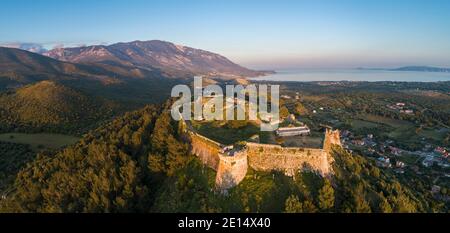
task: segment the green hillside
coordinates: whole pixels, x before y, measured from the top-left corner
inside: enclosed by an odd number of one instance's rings
[[[12,92],[8,92],[0,95],[0,112],[2,116],[0,120],[0,124],[2,132],[7,132],[20,130],[25,131],[37,131],[45,129],[49,129],[50,131],[75,132],[96,123],[100,120],[110,118],[118,108],[118,105],[112,102],[101,99],[88,96],[82,93],[51,81],[42,81],[35,84],[29,85]]]

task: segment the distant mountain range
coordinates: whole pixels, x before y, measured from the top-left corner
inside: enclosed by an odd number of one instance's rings
[[[182,73],[176,76],[172,76],[157,68],[151,69],[143,69],[132,66],[115,65],[111,65],[99,63],[76,63],[61,61],[35,53],[13,48],[6,48],[0,47],[0,90],[16,89],[24,86],[42,81],[52,81],[65,86],[93,95],[109,99],[130,101],[134,103],[152,103],[161,101],[167,98],[170,94],[170,90],[175,84],[186,82],[182,79],[188,77],[186,73]]]
[[[136,108],[145,104],[161,102],[169,97],[171,88],[177,84],[190,84],[190,77],[197,75],[204,75],[210,78],[217,76],[237,81],[244,77],[252,77],[266,74],[266,72],[247,69],[232,62],[223,56],[206,51],[183,46],[167,42],[154,40],[152,41],[138,41],[127,43],[119,43],[108,46],[101,45],[73,48],[61,48],[48,51],[41,50],[39,55],[34,48],[32,52],[16,48],[10,48],[0,47],[0,102],[6,108],[0,108],[0,114],[7,116],[8,122],[15,125],[23,124],[62,125],[72,121],[98,118],[96,109],[103,115],[110,116],[110,112],[121,112]],[[106,107],[104,111],[99,111],[106,103],[113,103],[114,107]],[[87,114],[74,111],[78,107]],[[72,111],[74,119],[68,116]]]
[[[251,77],[263,75],[271,72],[250,70],[234,63],[221,55],[198,49],[183,46],[163,41],[154,40],[150,41],[137,41],[126,43],[119,43],[108,46],[99,45],[71,48],[59,48],[48,51],[41,49],[39,55],[35,49],[31,52],[20,49],[0,47],[0,90],[7,85],[26,84],[44,80],[60,80],[75,79],[96,80],[107,84],[125,82],[130,79],[163,78],[186,78],[196,75],[219,76],[228,78]]]
[[[110,66],[98,64],[79,64],[70,62],[60,61],[49,57],[19,49],[11,48],[6,48],[0,47],[0,77],[4,78],[3,81],[7,79],[21,83],[26,84],[36,81],[55,79],[62,80],[79,78],[100,80],[105,82],[120,78],[140,78],[150,76],[156,73],[156,70],[152,71],[130,67],[116,66]]]
[[[150,41],[135,41],[127,43],[118,43],[107,46],[101,45],[97,45],[85,47],[67,48],[59,48],[48,51],[42,54],[58,60],[75,63],[112,65],[117,66],[134,67],[142,69],[159,69],[171,73],[188,73],[194,75],[216,75],[236,77],[248,76],[249,77],[264,75],[267,72],[250,70],[234,63],[225,57],[214,53],[158,40],[152,40]]]
[[[364,70],[377,70],[396,71],[405,71],[424,72],[441,72],[448,73],[450,72],[450,68],[444,68],[425,66],[406,66],[404,67],[396,68],[392,69],[380,68],[359,68],[357,69]]]
[[[430,66],[406,66],[408,67],[403,67],[395,69],[390,69],[393,71],[410,71],[427,72],[450,72],[450,68],[428,67]]]
[[[74,48],[63,48],[47,51],[31,44],[26,46],[7,47],[0,47],[0,132],[21,131],[71,132],[77,134],[83,133],[100,122],[120,113],[139,108],[144,105],[149,104],[159,103],[170,97],[172,87],[178,84],[189,84],[193,75],[206,75],[205,81],[218,76],[234,82],[242,81],[242,77],[251,77],[265,74],[265,72],[251,70],[238,65],[221,55],[202,50],[192,48],[161,41],[136,41],[128,43],[120,43],[107,46],[100,45]]]
[[[4,48],[0,47],[0,75],[6,76],[11,75],[11,78],[20,77],[31,79],[35,76],[44,75],[50,76],[53,75],[68,75],[72,73],[84,74],[89,73],[88,67],[81,65],[65,62],[63,62],[34,53],[19,49],[9,48]]]

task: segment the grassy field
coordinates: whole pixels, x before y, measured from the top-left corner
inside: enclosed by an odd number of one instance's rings
[[[321,148],[323,143],[323,139],[322,137],[304,136],[293,136],[291,137],[285,137],[283,138],[284,142],[283,145],[289,147],[300,147],[317,148]]]
[[[356,129],[371,128],[375,128],[379,125],[377,124],[372,122],[360,120],[356,120],[356,119],[351,121],[352,125],[352,127]]]
[[[403,154],[403,155],[397,158],[399,160],[406,163],[407,164],[411,165],[416,163],[420,157],[416,155],[407,154]]]
[[[352,124],[355,129],[368,128],[376,128],[383,125],[391,127],[391,130],[386,132],[386,134],[388,137],[399,141],[411,143],[418,143],[423,138],[431,139],[436,142],[442,141],[448,134],[448,129],[441,129],[443,130],[429,128],[423,129],[416,132],[417,127],[414,123],[402,120],[398,120],[385,117],[368,114],[358,115],[357,119],[352,120]]]
[[[365,121],[381,124],[384,124],[395,128],[404,127],[409,127],[413,126],[413,124],[407,121],[393,119],[385,117],[373,115],[371,114],[363,114],[365,115],[360,115],[359,118]]]
[[[57,134],[52,134],[42,133],[36,134],[14,133],[7,133],[5,134],[0,134],[0,141],[15,143],[22,144],[26,144],[30,145],[33,150],[38,150],[46,148],[53,149],[57,149],[69,145],[76,143],[80,139],[72,136]]]
[[[257,126],[251,123],[239,129],[232,129],[225,127],[220,126],[215,123],[217,122],[209,122],[203,123],[193,122],[192,125],[198,133],[202,135],[212,139],[223,144],[228,145],[236,143],[236,142],[248,140],[250,137],[260,132],[260,128]]]
[[[413,123],[406,121],[393,119],[385,117],[368,114],[358,115],[358,120],[353,121],[355,128],[375,128],[379,126],[384,125],[393,128],[387,135],[391,138],[396,139],[411,138],[415,135],[415,127]]]
[[[425,130],[420,131],[419,135],[422,137],[431,138],[429,139],[438,140],[443,140],[449,134],[449,130],[447,129],[442,130],[432,129],[423,129]]]

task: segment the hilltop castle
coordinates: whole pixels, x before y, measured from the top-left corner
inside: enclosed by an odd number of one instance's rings
[[[304,170],[314,171],[323,176],[327,176],[333,173],[332,166],[333,158],[331,155],[331,150],[333,145],[341,146],[340,137],[340,132],[337,130],[332,130],[326,129],[323,149],[295,147],[283,147],[276,145],[253,143],[248,142],[240,149],[236,149],[230,146],[223,145],[210,139],[191,131],[187,130],[191,143],[191,151],[195,155],[207,166],[213,169],[217,172],[216,177],[216,189],[225,190],[233,187],[239,184],[245,177],[249,167],[257,171],[281,171],[290,176],[294,176],[296,172]]]

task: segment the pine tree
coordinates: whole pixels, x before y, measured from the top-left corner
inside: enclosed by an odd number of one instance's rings
[[[392,208],[389,203],[387,199],[383,197],[380,202],[379,205],[379,211],[382,213],[392,213]]]
[[[288,109],[284,106],[280,108],[280,117],[283,118],[287,118],[289,115],[290,114]]]
[[[334,194],[334,190],[332,186],[330,181],[327,179],[325,179],[324,183],[321,189],[320,189],[318,198],[319,208],[323,211],[329,211],[333,209],[335,200]]]
[[[314,213],[318,211],[316,207],[311,201],[307,200],[300,202],[299,198],[295,195],[291,195],[286,199],[285,206],[285,213]]]
[[[288,213],[301,213],[303,209],[302,206],[302,205],[299,200],[298,196],[292,195],[288,197],[285,202],[285,212]]]

